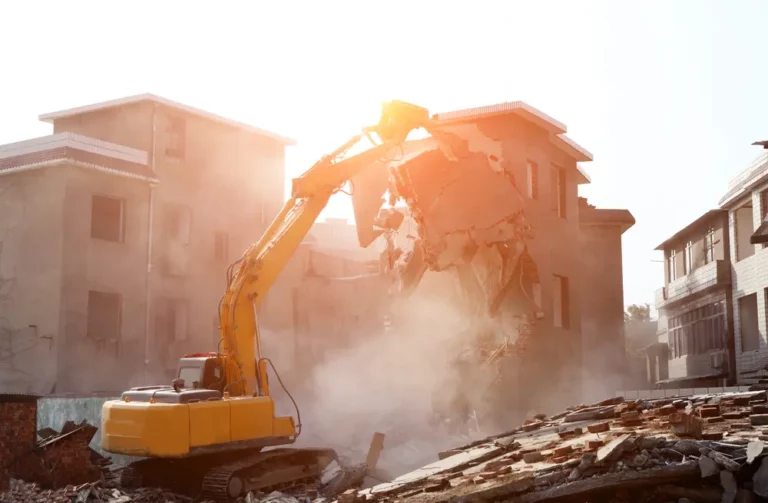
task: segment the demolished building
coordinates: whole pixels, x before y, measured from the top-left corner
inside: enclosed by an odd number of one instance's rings
[[[578,163],[592,160],[591,154],[565,136],[566,126],[522,101],[434,115],[437,125],[432,134],[442,139],[410,141],[394,159],[385,159],[352,179],[352,197],[360,245],[369,247],[387,237],[387,218],[409,228],[396,234],[383,261],[383,269],[399,268],[412,283],[399,285],[404,290],[419,283],[413,296],[455,297],[466,316],[502,319],[501,324],[492,325],[491,338],[515,352],[526,351],[526,357],[503,364],[500,373],[502,394],[493,398],[504,410],[544,410],[565,396],[602,396],[613,391],[623,374],[623,306],[621,234],[635,223],[629,211],[597,209],[578,196],[578,186],[591,181]],[[355,284],[352,280],[333,292],[326,291],[325,302],[346,306],[354,296]],[[325,326],[312,327],[318,334],[330,329],[334,315],[328,314]],[[436,271],[451,272],[423,284],[418,281]],[[538,392],[514,396],[521,386]],[[526,313],[537,313],[537,320],[520,321]],[[405,191],[395,179],[406,181],[411,191]],[[434,186],[433,180],[445,180],[444,186]],[[517,340],[531,325],[529,336]],[[422,236],[422,243],[414,243],[415,235]],[[451,145],[449,154],[442,146]]]

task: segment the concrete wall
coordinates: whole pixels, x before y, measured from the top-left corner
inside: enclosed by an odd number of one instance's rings
[[[105,401],[119,398],[119,396],[111,397],[103,396],[83,397],[71,396],[65,397],[49,396],[40,398],[37,403],[37,429],[50,428],[60,432],[65,422],[72,421],[79,424],[84,420],[99,429],[90,443],[90,447],[103,455],[111,457],[113,465],[117,466],[128,463],[137,458],[112,454],[102,450],[100,446],[100,432],[102,408]]]
[[[142,382],[146,305],[146,282],[149,185],[145,182],[79,168],[69,168],[67,172],[67,185],[63,210],[64,239],[62,273],[61,328],[65,343],[59,354],[57,392],[75,392],[116,391]],[[105,340],[97,340],[87,333],[89,291],[116,293],[122,296],[120,332]],[[91,237],[92,195],[103,195],[122,199],[124,203],[125,236],[123,242],[110,242]]]
[[[581,240],[583,268],[581,276],[582,320],[583,401],[587,403],[599,401],[612,393],[616,383],[623,381],[626,376],[626,356],[624,338],[624,317],[622,250],[621,236],[624,229],[619,226],[595,225],[581,225]]]
[[[765,289],[768,285],[768,250],[754,245],[755,253],[747,258],[738,260],[736,247],[732,247],[731,256],[733,291],[734,328],[736,352],[736,364],[740,379],[745,378],[739,374],[743,370],[751,368],[768,356],[768,342]],[[730,208],[729,215],[731,241],[736,242],[740,235],[751,234],[756,229],[760,222],[760,191],[766,188],[765,183],[747,194],[741,201],[737,202]],[[739,308],[739,299],[753,293],[757,295],[757,301],[759,340],[759,348],[755,350],[742,351],[741,330],[741,314]],[[751,203],[754,209],[752,225],[737,230],[736,215],[739,206],[745,203]]]
[[[57,367],[57,351],[63,346],[64,334],[60,320],[60,307],[62,292],[60,286],[63,257],[63,238],[62,216],[65,196],[66,177],[65,168],[54,167],[0,177],[0,391],[48,393],[54,384]]]

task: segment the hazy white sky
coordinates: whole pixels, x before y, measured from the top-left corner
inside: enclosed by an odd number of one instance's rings
[[[595,162],[584,164],[594,181],[581,192],[600,208],[629,208],[639,223],[624,235],[625,303],[653,302],[653,291],[662,286],[663,272],[655,246],[706,210],[715,207],[729,179],[760,152],[749,143],[768,138],[768,101],[765,97],[768,2],[757,0],[723,1],[480,1],[342,1],[192,2],[25,1],[0,3],[0,144],[48,134],[51,126],[37,121],[37,114],[127,95],[150,92],[285,134],[300,141],[289,155],[289,170],[294,175],[378,116],[380,103],[401,98],[437,112],[521,99],[569,125],[569,135],[595,155]],[[335,201],[330,213],[344,214],[348,200]]]

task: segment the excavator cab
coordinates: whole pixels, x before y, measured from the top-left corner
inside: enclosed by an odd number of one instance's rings
[[[224,364],[221,356],[215,353],[195,353],[186,355],[180,359],[177,377],[173,383],[174,388],[186,388],[215,390],[222,394],[225,386]]]

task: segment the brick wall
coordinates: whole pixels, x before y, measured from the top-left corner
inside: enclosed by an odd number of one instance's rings
[[[754,255],[737,262],[737,246],[731,246],[731,251],[733,294],[734,329],[735,339],[737,373],[750,368],[768,356],[766,304],[764,289],[768,287],[768,250],[756,245]],[[741,329],[741,314],[739,308],[739,299],[756,292],[758,313],[759,349],[752,351],[742,352]],[[763,186],[749,194],[753,207],[753,230],[759,225],[761,212],[759,193]],[[732,208],[729,214],[729,223],[731,244],[737,242],[735,219],[736,209]],[[740,381],[742,376],[738,374]]]
[[[15,477],[16,462],[25,454],[30,452],[36,443],[36,397],[16,397],[0,395],[0,490],[7,489],[11,477]]]

